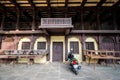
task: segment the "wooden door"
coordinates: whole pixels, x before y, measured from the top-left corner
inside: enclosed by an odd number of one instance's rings
[[[53,42],[53,61],[61,61],[59,62],[63,61],[63,42]]]

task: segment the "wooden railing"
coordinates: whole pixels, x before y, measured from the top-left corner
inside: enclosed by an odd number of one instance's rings
[[[72,23],[71,18],[41,18],[41,26],[48,25],[72,25]]]
[[[95,63],[96,65],[95,60],[104,59],[109,59],[113,60],[113,63],[115,67],[115,62],[118,58],[120,61],[120,56],[116,56],[116,54],[120,54],[120,51],[116,51],[112,50],[111,51],[105,50],[84,50],[84,55],[89,58],[89,63],[90,65],[90,60],[93,59],[94,61],[94,65]],[[95,65],[94,68],[95,70]]]
[[[41,26],[40,24],[39,28],[73,28],[72,22],[71,18],[41,18]]]

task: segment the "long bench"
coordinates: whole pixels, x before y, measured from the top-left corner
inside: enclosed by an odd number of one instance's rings
[[[120,51],[116,51],[112,50],[113,51],[103,50],[85,50],[85,54],[84,55],[89,58],[89,63],[87,64],[90,64],[90,60],[93,59],[94,63],[94,70],[96,66],[96,62],[94,61],[101,59],[106,60],[107,59],[111,59],[115,67],[116,67],[116,65],[115,61],[118,59],[120,59],[120,56],[116,56],[116,53],[119,53],[120,55]]]

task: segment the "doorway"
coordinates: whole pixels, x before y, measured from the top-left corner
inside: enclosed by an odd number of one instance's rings
[[[63,61],[63,42],[53,42],[53,49],[52,47],[53,51],[53,59],[51,60],[61,62]]]

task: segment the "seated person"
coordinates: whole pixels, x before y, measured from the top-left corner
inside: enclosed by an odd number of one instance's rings
[[[70,60],[74,58],[74,55],[71,53],[73,53],[73,49],[71,49],[68,55],[68,61],[70,58]]]

